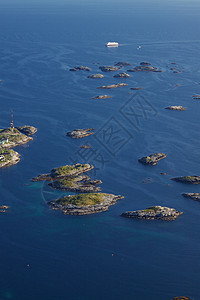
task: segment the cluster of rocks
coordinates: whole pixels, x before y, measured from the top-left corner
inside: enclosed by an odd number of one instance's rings
[[[113,76],[116,78],[128,78],[131,76],[125,72],[120,73]]]
[[[143,157],[137,160],[141,163],[147,165],[155,165],[157,164],[159,160],[164,159],[166,156],[166,154],[162,153],[156,153],[152,154],[148,156]]]
[[[193,175],[195,176],[183,176],[179,177],[171,178],[171,180],[182,183],[191,184],[200,184],[200,176],[199,176]]]
[[[91,69],[85,66],[77,66],[79,67],[75,67],[71,69],[69,70],[71,71],[91,71]]]
[[[187,198],[197,201],[200,201],[200,194],[198,193],[182,193],[182,197],[183,195],[186,199]]]
[[[0,213],[5,213],[9,208],[9,207],[5,205],[1,205],[0,208]]]

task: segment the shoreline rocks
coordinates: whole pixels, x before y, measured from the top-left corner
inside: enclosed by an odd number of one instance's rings
[[[132,218],[150,220],[158,220],[171,221],[176,219],[183,213],[172,208],[165,207],[159,206],[153,206],[145,209],[144,210],[130,211],[122,213],[121,216],[128,218]]]
[[[191,184],[200,184],[200,176],[199,176],[193,175],[195,176],[183,176],[179,177],[171,178],[171,180],[182,183]]]
[[[36,128],[32,126],[25,125],[25,126],[16,127],[17,130],[23,134],[27,135],[28,136],[35,134],[37,132],[37,128]]]
[[[17,152],[11,149],[10,150],[6,149],[2,151],[2,149],[0,149],[0,168],[4,167],[8,167],[16,164],[20,161],[20,154]]]
[[[55,200],[49,202],[48,205],[53,209],[57,210],[61,210],[64,214],[69,215],[85,215],[97,213],[107,211],[110,206],[115,204],[117,200],[124,198],[123,196],[103,193],[87,193],[83,194],[73,195],[68,196]]]
[[[66,136],[77,139],[86,137],[91,135],[95,133],[93,132],[94,130],[93,128],[89,128],[87,129],[77,129],[70,132],[68,132],[67,131]]]
[[[21,133],[16,127],[12,129],[11,128],[1,129],[0,130],[0,141],[5,140],[1,147],[4,148],[10,148],[25,144],[33,140],[33,138],[23,133]],[[31,132],[35,133],[37,130],[35,127],[31,126],[23,126],[18,128],[23,128],[22,131],[27,132],[28,132],[29,135],[33,135],[32,134]]]
[[[166,155],[163,153],[153,153],[155,154],[151,154],[150,156],[143,157],[137,160],[141,163],[147,165],[155,165],[157,164],[159,160],[166,158]]]

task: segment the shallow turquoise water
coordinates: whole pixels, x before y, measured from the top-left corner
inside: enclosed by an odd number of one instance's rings
[[[10,210],[0,217],[1,240],[0,299],[30,300],[34,299],[45,300],[141,299],[167,300],[177,295],[187,295],[195,299],[200,298],[199,287],[199,220],[200,214],[199,203],[181,197],[182,192],[199,192],[199,186],[186,186],[170,181],[171,177],[192,174],[199,175],[200,126],[199,117],[200,103],[192,98],[192,94],[200,94],[199,56],[200,44],[199,3],[179,1],[164,4],[135,2],[95,3],[62,3],[46,2],[30,4],[12,4],[1,1],[0,22],[1,33],[0,38],[0,92],[0,128],[8,126],[10,121],[10,109],[14,109],[14,121],[16,125],[28,124],[38,127],[38,132],[30,144],[15,148],[21,155],[21,163],[0,171],[0,203],[11,206]],[[46,204],[48,200],[56,198],[63,193],[49,189],[45,183],[31,183],[29,179],[54,167],[73,162],[89,160],[95,164],[96,172],[91,173],[93,177],[103,180],[102,188],[104,192],[120,194],[126,196],[105,213],[84,217],[66,216],[50,210]],[[88,73],[80,72],[69,72],[69,68],[78,65],[87,65],[94,73],[99,72],[99,65],[111,65],[119,61],[126,61],[136,65],[147,60],[165,72],[161,73],[130,73],[131,78],[119,81],[127,82],[130,86],[104,92],[114,97],[103,102],[91,99],[102,92],[95,87],[120,82],[110,73],[100,80],[87,79]],[[147,222],[120,218],[122,211],[144,208],[151,205],[165,205],[183,211],[183,215],[174,222]],[[82,141],[67,139],[65,133],[73,128],[95,127],[97,134]],[[148,168],[139,164],[137,158],[154,152],[163,152],[167,154],[167,158],[154,167]],[[117,144],[111,144],[101,137],[108,124],[119,130]],[[79,145],[89,142],[96,154],[80,152]],[[187,108],[185,112],[168,111],[163,108],[170,105],[181,105]],[[120,47],[108,50],[103,44],[114,39],[120,43]],[[138,120],[126,113],[130,105],[141,115]],[[129,87],[144,87],[136,94],[129,94]],[[181,73],[173,74],[171,62],[176,62]],[[145,110],[138,110],[139,100],[143,103]],[[161,176],[160,172],[166,172],[167,176]]]

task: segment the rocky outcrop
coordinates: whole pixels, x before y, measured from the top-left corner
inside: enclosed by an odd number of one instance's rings
[[[104,77],[102,74],[96,74],[88,76],[88,78],[96,79],[100,79]]]
[[[75,67],[71,69],[69,70],[71,71],[90,71],[92,70],[88,67],[84,66],[77,66],[79,67]]]
[[[139,87],[132,87],[134,88],[130,88],[130,90],[140,90],[144,88]]]
[[[141,71],[150,72],[161,72],[163,71],[159,71],[156,67],[148,66],[144,66],[140,65],[142,66],[136,66],[135,68],[127,70],[129,72],[143,72]]]
[[[99,96],[93,97],[93,99],[105,99],[112,98],[112,96],[105,95],[101,95]]]
[[[164,109],[173,110],[185,111],[185,108],[182,106],[170,106],[168,107],[167,107]]]
[[[119,67],[126,66],[131,66],[131,64],[126,62],[119,62],[114,65],[116,66],[121,66]]]
[[[89,128],[87,129],[77,129],[70,132],[67,132],[66,135],[72,138],[78,139],[81,138],[89,136],[95,133],[93,132],[94,130],[93,128]]]
[[[96,187],[96,185],[98,185],[102,183],[102,181],[98,180],[90,180],[92,179],[88,176],[85,175],[81,175],[76,177],[71,178],[67,178],[59,179],[48,184],[51,186],[51,187],[56,189],[68,191],[76,193],[80,193],[97,192],[101,191],[100,187]]]
[[[128,84],[122,83],[117,83],[119,84],[114,84],[105,86],[97,87],[97,89],[111,89],[121,87],[128,86]]]
[[[33,178],[32,181],[45,181],[43,180],[51,181],[56,180],[62,178],[68,178],[77,176],[83,173],[88,172],[94,168],[95,167],[89,164],[75,164],[73,165],[68,165],[52,169],[50,173],[38,175],[38,176]]]
[[[151,154],[150,156],[143,157],[137,160],[141,163],[147,165],[155,165],[157,164],[159,160],[163,159],[167,156],[163,153],[153,153],[155,154]]]
[[[100,66],[99,69],[104,72],[110,72],[119,71],[117,70],[121,69],[121,67],[111,66]]]
[[[68,196],[55,200],[49,202],[48,204],[52,209],[61,210],[64,214],[71,215],[84,215],[107,211],[110,206],[115,204],[117,200],[124,198],[123,196],[103,193],[86,193],[84,194],[75,195],[71,196]]]
[[[148,62],[141,62],[140,65],[142,66],[146,66],[144,67],[149,66],[152,64]]]
[[[4,140],[8,140],[8,141],[4,143],[1,147],[6,148],[11,148],[20,145],[25,144],[28,142],[33,140],[33,138],[21,133],[17,128],[12,128],[14,129],[9,128],[5,128],[7,129],[0,129],[0,141]],[[38,130],[35,127],[36,131]]]
[[[164,220],[169,221],[174,220],[183,213],[172,208],[165,207],[159,206],[153,206],[142,210],[132,211],[124,212],[121,216],[129,218],[143,219],[148,220]]]
[[[179,177],[171,178],[171,180],[182,183],[191,184],[200,184],[200,176],[196,176],[197,175],[193,176],[183,176]]]
[[[35,134],[37,132],[37,128],[33,127],[34,126],[29,126],[25,125],[25,126],[16,127],[17,130],[23,134],[27,135],[28,136]]]
[[[115,78],[129,78],[130,76],[130,75],[124,72],[114,75]]]
[[[18,163],[20,161],[20,157],[19,153],[18,153],[11,149],[12,150],[4,149],[0,149],[0,168],[4,167],[8,167]]]
[[[182,197],[183,196],[190,199],[197,201],[200,201],[200,194],[198,193],[182,193]]]

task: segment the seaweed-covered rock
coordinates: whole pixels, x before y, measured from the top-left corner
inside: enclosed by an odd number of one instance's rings
[[[77,66],[79,67],[75,67],[71,69],[69,70],[71,71],[90,71],[92,70],[88,67],[84,66]]]
[[[179,177],[171,178],[171,180],[182,183],[191,184],[200,184],[200,176],[199,176],[193,175],[195,176],[183,176]]]
[[[150,156],[143,157],[137,160],[141,163],[147,165],[155,165],[157,164],[159,160],[163,159],[167,156],[163,153],[153,153],[155,154],[151,154]]]
[[[89,128],[87,129],[77,129],[70,132],[67,132],[66,135],[72,138],[78,139],[81,138],[89,136],[95,133],[93,132],[94,130],[93,128]]]
[[[123,196],[103,193],[87,193],[83,194],[73,195],[68,196],[55,200],[49,202],[48,204],[52,209],[56,209],[61,210],[64,214],[71,215],[85,215],[90,214],[107,211],[110,206],[115,204],[117,200],[124,198]]]
[[[114,75],[115,78],[129,78],[130,76],[130,75],[124,72]]]
[[[121,67],[111,66],[100,66],[99,69],[104,72],[110,72],[119,71],[117,70],[121,69]]]
[[[33,127],[34,126],[29,126],[25,125],[25,126],[16,127],[19,132],[28,136],[35,134],[37,132],[37,128]]]
[[[112,96],[104,95],[100,95],[92,98],[95,99],[105,99],[112,98]]]
[[[74,177],[91,170],[95,167],[89,164],[81,164],[77,163],[79,164],[69,165],[68,165],[52,169],[50,173],[38,175],[38,176],[33,178],[32,181],[43,181],[45,180],[50,181],[66,177],[64,178]]]
[[[132,211],[124,212],[121,216],[129,218],[143,219],[148,220],[157,220],[155,219],[161,220],[165,220],[169,221],[174,220],[183,213],[172,208],[165,207],[159,206],[151,206],[153,207],[149,207],[143,210]]]
[[[105,86],[97,87],[97,89],[111,89],[121,87],[128,86],[128,84],[124,83],[117,83],[119,84],[114,84]]]
[[[102,74],[96,74],[88,76],[88,78],[96,79],[100,79],[104,77]]]
[[[190,199],[197,201],[200,201],[200,194],[198,193],[182,193],[182,197],[183,196]]]
[[[97,192],[101,191],[100,187],[96,187],[96,185],[98,185],[102,183],[102,181],[98,180],[91,180],[89,176],[83,175],[81,175],[76,177],[70,178],[62,178],[57,180],[50,183],[49,184],[51,187],[56,189],[74,192],[76,193],[80,193]]]
[[[120,67],[125,66],[131,66],[131,64],[126,62],[119,62],[114,65],[116,66],[122,66]]]
[[[182,106],[170,106],[168,107],[167,107],[164,109],[173,110],[185,111],[185,108]]]

